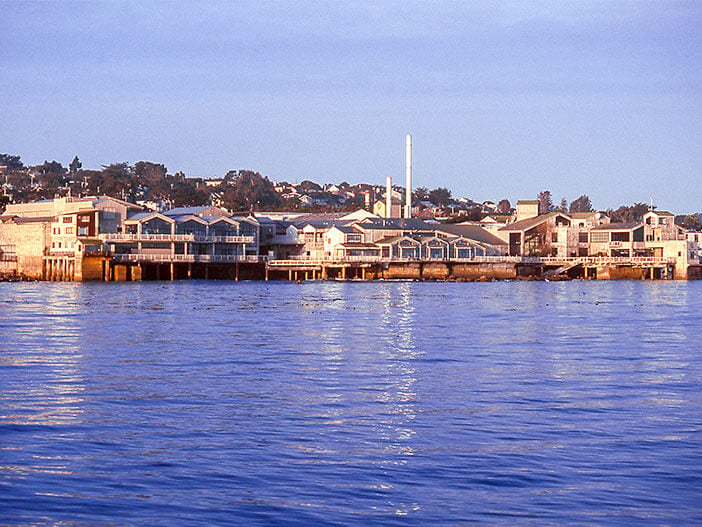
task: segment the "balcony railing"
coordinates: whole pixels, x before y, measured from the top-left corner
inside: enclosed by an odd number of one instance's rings
[[[352,256],[343,258],[333,257],[322,258],[292,257],[288,259],[269,260],[269,265],[274,266],[317,265],[333,265],[349,263],[393,263],[432,262],[473,263],[504,263],[544,265],[558,266],[563,265],[575,265],[579,264],[589,266],[624,265],[656,266],[674,264],[676,259],[668,257],[546,257],[520,256],[479,256],[468,258],[432,258],[365,256]]]
[[[257,263],[262,260],[260,256],[227,255],[205,255],[183,254],[170,255],[164,254],[114,254],[113,259],[119,262],[141,262],[164,263]]]
[[[177,242],[225,243],[239,243],[248,244],[255,243],[255,236],[207,236],[191,234],[133,234],[109,233],[102,235],[105,241],[114,242],[135,242],[154,241]]]
[[[76,253],[75,249],[49,249],[48,256],[53,257],[75,257]]]

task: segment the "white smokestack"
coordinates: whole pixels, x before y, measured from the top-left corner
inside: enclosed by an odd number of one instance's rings
[[[411,218],[412,194],[412,136],[408,134],[406,136],[406,195],[405,214],[405,218]]]
[[[386,205],[385,218],[392,218],[392,179],[389,175],[386,178]]]

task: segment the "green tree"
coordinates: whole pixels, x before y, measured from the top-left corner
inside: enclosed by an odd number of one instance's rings
[[[231,182],[225,186],[222,199],[225,207],[231,210],[248,211],[280,206],[281,202],[280,195],[276,192],[272,183],[267,177],[262,176],[257,172],[245,170],[241,170],[237,172],[231,171],[224,178]]]
[[[195,181],[187,179],[182,171],[172,175],[167,175],[164,182],[170,191],[162,197],[171,200],[174,207],[194,206],[205,205],[208,201],[209,193],[204,186],[198,186]]]
[[[448,189],[443,187],[439,187],[428,192],[428,199],[435,205],[439,207],[443,207],[448,205],[451,201],[451,191]]]
[[[79,159],[76,155],[69,165],[69,172],[73,180],[75,178],[77,174],[82,168],[82,164]]]
[[[173,181],[167,181],[167,169],[164,165],[146,161],[139,161],[134,166],[134,174],[136,185],[143,194],[145,198],[156,199],[161,199],[168,198],[171,190],[170,185]]]
[[[537,199],[539,202],[539,214],[545,214],[553,211],[554,207],[553,205],[551,192],[547,190],[541,192],[537,195]]]
[[[702,228],[702,224],[700,221],[700,213],[690,214],[686,215],[683,221],[683,227],[689,230],[698,231]]]
[[[429,199],[429,192],[427,188],[425,187],[420,187],[422,186],[416,188],[413,194],[415,200],[418,201],[425,201]]]
[[[8,171],[12,171],[18,169],[24,168],[24,166],[20,159],[19,155],[4,154],[0,154],[0,166],[6,166]]]
[[[136,189],[136,185],[132,167],[124,162],[122,163],[114,163],[103,167],[102,171],[96,173],[92,173],[88,181],[87,193],[98,195],[101,194],[120,199],[128,200],[132,198]]]
[[[573,213],[586,212],[593,212],[593,207],[590,198],[586,195],[582,195],[570,203],[569,212]]]
[[[301,193],[316,192],[320,192],[323,190],[321,186],[314,182],[308,180],[304,180],[299,184],[298,189]]]
[[[59,189],[64,186],[67,180],[67,170],[58,162],[54,161],[45,161],[43,164],[32,167],[32,169],[37,179],[36,183],[38,183],[46,197],[53,197],[53,194]]]
[[[503,199],[498,202],[496,209],[496,212],[502,214],[508,214],[511,210],[512,209],[510,201],[507,199]]]
[[[650,209],[649,205],[638,202],[631,206],[627,206],[623,205],[613,211],[608,209],[607,214],[613,223],[625,223],[641,221],[643,217]]]

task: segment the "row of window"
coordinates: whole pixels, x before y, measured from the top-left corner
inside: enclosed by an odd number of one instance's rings
[[[55,227],[52,231],[54,235],[74,235],[74,227],[65,227],[63,230],[59,227]],[[88,227],[78,227],[78,236],[88,236]]]
[[[0,245],[0,261],[17,261],[16,245],[12,244],[5,245]]]

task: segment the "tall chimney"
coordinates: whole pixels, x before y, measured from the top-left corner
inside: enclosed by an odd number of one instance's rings
[[[406,193],[405,218],[411,218],[412,194],[412,136],[408,134],[406,136]]]
[[[386,178],[386,192],[385,199],[386,197],[385,218],[392,218],[392,179],[389,175]]]

